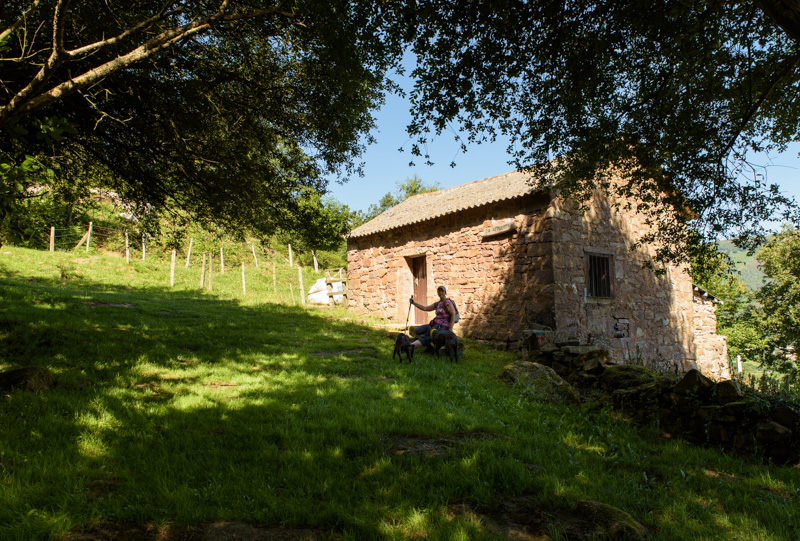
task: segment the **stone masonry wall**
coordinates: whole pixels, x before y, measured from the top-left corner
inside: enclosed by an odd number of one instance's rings
[[[704,297],[700,292],[695,292],[693,299],[694,319],[695,327],[694,338],[697,355],[697,361],[698,367],[703,374],[717,381],[730,379],[729,364],[727,360],[727,344],[726,337],[716,334],[717,322],[715,313],[716,305],[709,297]]]
[[[642,267],[652,259],[654,249],[646,252],[634,247],[650,229],[643,216],[611,204],[606,197],[596,194],[586,212],[582,214],[561,200],[555,200],[553,206],[554,265],[556,289],[556,317],[558,329],[577,337],[581,342],[607,348],[617,363],[635,359],[673,372],[682,372],[696,367],[691,280],[685,268],[666,267],[661,275]],[[588,298],[586,281],[587,251],[612,256],[612,298]]]
[[[348,240],[348,284],[351,309],[404,324],[408,314],[408,299],[413,292],[412,258],[425,256],[427,271],[427,304],[436,300],[435,286],[442,284],[447,287],[449,297],[457,303],[461,318],[454,331],[481,340],[499,341],[518,338],[521,330],[533,324],[553,326],[555,321],[550,219],[545,216],[550,199],[548,195],[532,195],[518,199],[469,210],[380,234]],[[481,234],[491,226],[514,223],[514,231],[486,237]]]
[[[643,217],[629,211],[623,212],[603,198],[597,198],[583,215],[557,199],[544,195],[534,195],[465,211],[391,231],[348,240],[348,276],[350,308],[398,323],[404,323],[409,313],[408,299],[413,293],[412,259],[425,256],[427,275],[427,304],[437,299],[435,286],[443,284],[459,308],[461,319],[455,330],[459,334],[486,341],[517,343],[523,341],[525,329],[551,328],[550,339],[577,338],[581,343],[606,347],[615,361],[623,363],[633,359],[677,373],[697,367],[714,379],[727,378],[727,360],[722,341],[710,330],[713,314],[695,313],[692,284],[685,267],[666,267],[661,275],[643,267],[652,260],[653,253],[633,248],[650,229]],[[586,297],[586,250],[612,255],[613,296],[607,300]],[[482,236],[489,228],[512,223],[512,230],[490,236]],[[422,324],[432,317],[415,322],[413,309],[410,323]]]

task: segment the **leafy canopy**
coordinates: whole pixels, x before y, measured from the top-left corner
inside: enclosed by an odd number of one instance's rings
[[[103,171],[104,183],[155,208],[180,208],[206,218],[269,231],[298,213],[296,194],[306,188],[323,193],[327,174],[344,178],[358,171],[357,160],[374,122],[372,112],[392,86],[385,78],[409,45],[415,56],[412,133],[418,155],[429,137],[454,128],[466,135],[464,143],[492,140],[499,134],[510,136],[513,160],[540,173],[557,173],[558,188],[580,198],[607,182],[608,170],[623,172],[622,195],[634,195],[658,225],[663,257],[680,258],[686,245],[703,237],[734,236],[750,248],[763,238],[763,220],[781,218],[799,221],[797,209],[750,161],[753,152],[781,150],[798,138],[800,111],[800,19],[795,0],[723,1],[687,0],[581,1],[471,0],[398,2],[286,0],[121,1],[8,0],[0,7],[0,162],[17,168],[29,154],[42,161],[65,156]],[[44,115],[75,127],[75,134],[56,144],[35,138],[48,125]]]
[[[417,1],[419,30],[412,47],[420,62],[413,73],[417,82],[411,96],[416,110],[411,130],[418,138],[417,153],[430,135],[455,128],[467,134],[465,143],[492,140],[500,134],[510,137],[509,149],[519,166],[537,164],[536,173],[560,172],[559,188],[583,198],[595,187],[607,184],[606,172],[616,167],[624,176],[620,192],[640,198],[642,209],[661,225],[662,256],[680,257],[682,248],[701,237],[735,236],[750,246],[762,239],[764,219],[798,219],[797,208],[748,161],[754,151],[782,150],[798,137],[800,110],[800,33],[788,34],[764,11],[750,2],[708,2],[704,0],[639,0],[627,1],[591,0],[582,2],[503,0],[488,2],[457,0],[449,2]],[[791,16],[779,19],[792,30]],[[664,204],[680,212],[664,213]]]
[[[766,276],[764,284],[756,296],[761,306],[761,331],[764,337],[765,345],[762,361],[766,366],[773,367],[779,371],[798,374],[798,352],[800,352],[800,230],[786,227],[759,250],[757,257]]]
[[[303,215],[296,193],[307,190],[323,193],[327,174],[344,178],[358,171],[356,159],[374,122],[372,115],[389,85],[383,74],[398,56],[387,31],[393,19],[372,3],[261,0],[76,2],[65,0],[11,0],[0,5],[0,161],[16,168],[28,154],[50,161],[68,160],[97,170],[98,182],[115,189],[125,198],[147,204],[150,210],[179,209],[208,220],[269,232]],[[44,114],[72,128],[74,133],[59,141],[39,139]]]

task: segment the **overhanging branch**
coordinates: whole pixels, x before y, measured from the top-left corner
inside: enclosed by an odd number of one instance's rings
[[[236,13],[230,10],[230,0],[223,0],[215,14],[191,21],[181,26],[163,31],[130,51],[58,84],[46,91],[41,90],[58,68],[79,57],[85,58],[88,53],[122,42],[135,33],[164,19],[176,10],[168,11],[176,2],[168,2],[159,13],[114,37],[66,52],[63,47],[63,25],[68,13],[69,0],[59,0],[54,10],[53,42],[50,56],[45,64],[27,86],[16,93],[8,103],[0,108],[0,129],[13,120],[46,107],[77,91],[86,89],[112,74],[153,57],[176,44],[190,38],[211,31],[218,23],[270,17],[280,17],[297,20],[296,14],[281,7]]]
[[[736,141],[766,100],[778,85],[797,65],[800,60],[800,52],[786,59],[778,73],[765,90],[759,97],[749,108],[741,120],[739,126],[735,129],[728,142],[720,154],[720,159],[723,159],[732,149]]]
[[[25,11],[22,16],[17,19],[10,27],[0,33],[0,42],[1,42],[15,31],[22,25],[29,14],[32,13],[41,2],[41,0],[35,0],[28,10]]]

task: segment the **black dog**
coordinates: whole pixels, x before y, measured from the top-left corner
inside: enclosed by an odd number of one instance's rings
[[[433,329],[431,332],[432,343],[436,351],[437,357],[440,355],[440,349],[444,348],[451,363],[458,361],[458,338],[452,331],[444,329]]]
[[[392,359],[394,360],[397,354],[401,363],[402,363],[402,355],[405,351],[409,362],[412,362],[413,354],[415,349],[412,345],[411,339],[405,334],[399,333],[396,338]]]

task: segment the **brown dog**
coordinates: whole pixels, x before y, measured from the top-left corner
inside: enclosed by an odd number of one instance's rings
[[[445,329],[433,329],[431,332],[432,345],[436,351],[437,357],[440,356],[440,349],[444,348],[451,363],[458,361],[458,338],[452,331]]]
[[[402,363],[402,355],[405,351],[409,362],[412,362],[414,350],[411,339],[405,334],[399,333],[396,338],[392,359],[394,360],[397,354],[401,363]]]

